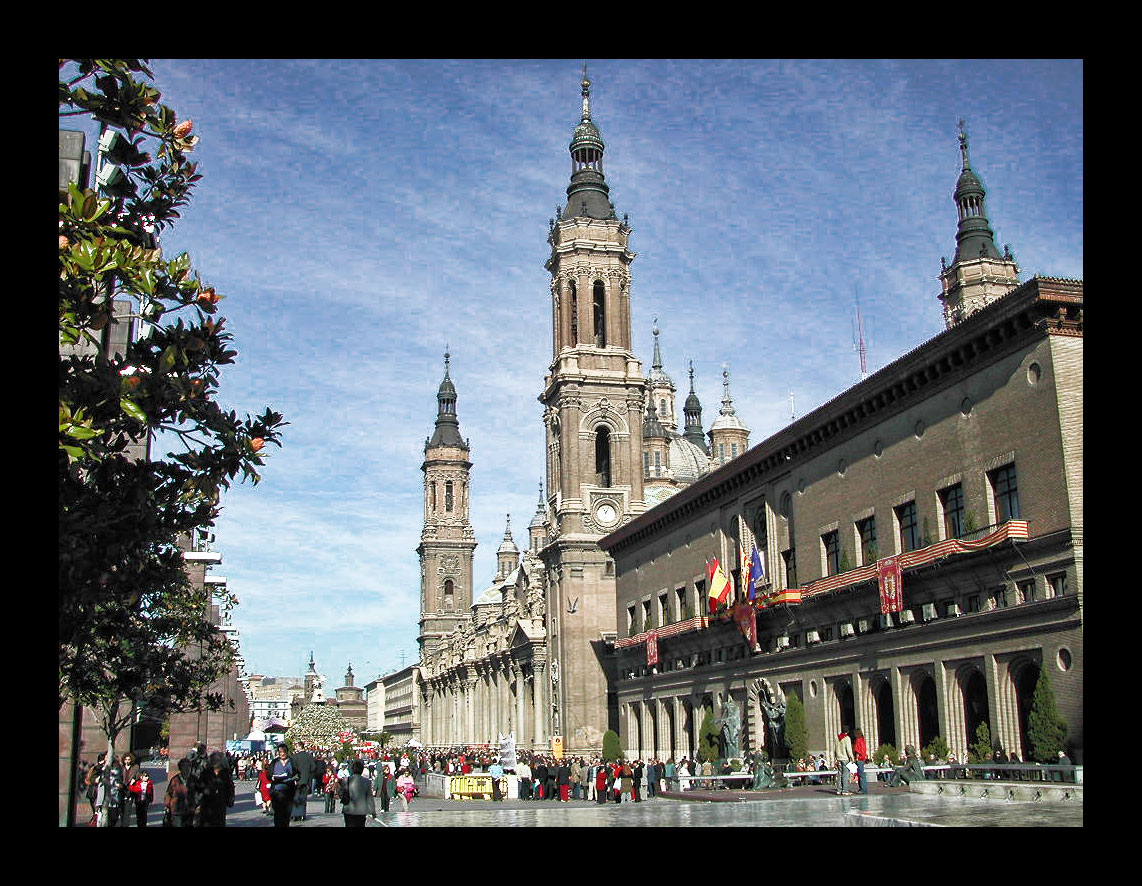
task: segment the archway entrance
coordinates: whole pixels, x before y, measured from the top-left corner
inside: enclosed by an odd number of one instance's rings
[[[934,680],[929,675],[924,674],[916,691],[919,732],[919,740],[921,749],[928,744],[940,734],[937,694]]]
[[[874,689],[874,697],[876,705],[877,727],[878,744],[890,744],[895,747],[897,746],[894,704],[891,685],[889,681],[885,679]],[[874,747],[869,751],[875,751]]]
[[[989,707],[985,680],[980,670],[973,670],[962,683],[964,718],[964,724],[966,732],[966,739],[965,746],[970,748],[976,742],[976,733],[982,723],[988,723],[990,734],[990,722]]]
[[[1027,663],[1017,673],[1014,680],[1016,691],[1019,722],[1019,737],[1021,746],[1018,750],[1021,760],[1027,761],[1030,744],[1028,732],[1028,724],[1034,692],[1037,685],[1041,670],[1038,664]],[[1017,749],[1006,748],[1007,753]]]

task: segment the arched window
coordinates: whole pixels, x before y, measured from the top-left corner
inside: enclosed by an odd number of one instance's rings
[[[445,482],[445,510],[448,512],[452,512],[454,507],[454,486],[453,481],[450,480]]]
[[[594,340],[595,345],[599,347],[607,347],[605,300],[605,287],[602,281],[597,280],[594,284],[593,291],[593,306]]]
[[[435,513],[436,509],[437,489],[435,481],[431,481],[429,485],[429,505],[430,513]]]
[[[453,581],[450,579],[445,581],[444,586],[444,590],[443,605],[446,610],[452,610],[455,604],[454,585]]]
[[[610,434],[609,428],[604,425],[599,427],[596,432],[595,445],[595,463],[596,485],[603,487],[611,487],[611,467]]]

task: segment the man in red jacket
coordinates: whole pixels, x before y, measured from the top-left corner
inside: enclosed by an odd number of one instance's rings
[[[857,765],[858,787],[860,793],[867,795],[868,789],[865,768],[868,758],[867,744],[862,730],[858,727],[855,732],[856,737],[853,746],[853,750]]]

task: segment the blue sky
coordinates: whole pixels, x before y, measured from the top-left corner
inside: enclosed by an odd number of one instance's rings
[[[336,687],[351,660],[358,685],[416,658],[423,444],[432,429],[446,343],[450,350],[461,429],[473,448],[472,518],[477,537],[475,592],[490,584],[507,513],[522,544],[544,472],[540,393],[551,350],[547,231],[570,177],[568,143],[579,118],[581,61],[156,60],[152,66],[166,102],[195,124],[202,181],[182,221],[163,237],[165,251],[189,251],[203,278],[217,287],[241,357],[223,375],[221,400],[242,414],[271,406],[290,420],[282,449],[271,452],[260,486],[237,486],[226,495],[216,533],[223,574],[242,603],[234,614],[249,672],[302,674],[311,652]],[[973,166],[987,189],[987,209],[999,245],[1010,243],[1026,280],[1032,275],[1083,276],[1083,64],[1075,61],[589,61],[593,116],[606,143],[604,167],[617,213],[629,213],[634,251],[632,305],[636,351],[649,371],[654,317],[658,316],[665,364],[684,398],[692,358],[707,427],[718,414],[723,363],[728,365],[735,406],[757,444],[789,423],[791,389],[800,416],[860,380],[853,340],[853,303],[859,296],[872,372],[941,331],[939,258],[955,253],[956,212],[951,197],[960,166],[956,123],[966,120]]]

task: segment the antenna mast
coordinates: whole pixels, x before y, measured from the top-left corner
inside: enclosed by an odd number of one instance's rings
[[[857,339],[852,346],[859,354],[861,377],[862,381],[868,376],[867,363],[867,355],[866,344],[863,335],[863,325],[859,303],[859,296],[854,286],[854,296],[856,316]]]

